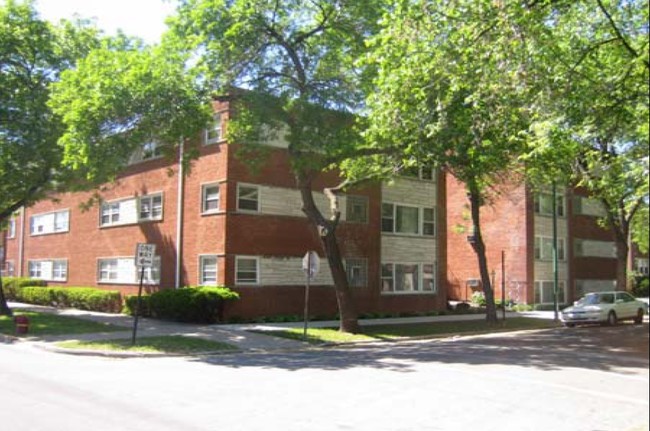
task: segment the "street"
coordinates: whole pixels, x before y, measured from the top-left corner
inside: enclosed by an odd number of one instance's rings
[[[649,429],[648,325],[623,324],[613,327],[589,327],[438,340],[429,340],[274,354],[235,354],[195,357],[115,359],[58,354],[38,349],[28,343],[0,344],[0,429],[65,431],[88,430],[283,430],[558,430],[639,431]]]

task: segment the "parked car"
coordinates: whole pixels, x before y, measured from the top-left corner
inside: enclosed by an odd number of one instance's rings
[[[606,323],[610,325],[614,325],[620,320],[633,320],[635,324],[641,324],[645,313],[647,313],[648,308],[647,304],[634,298],[633,296],[626,292],[612,291],[606,292],[597,292],[587,294],[571,306],[561,311],[561,319],[564,325],[571,328],[577,324],[596,323]]]

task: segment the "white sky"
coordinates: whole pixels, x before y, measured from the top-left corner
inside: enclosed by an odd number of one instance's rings
[[[94,19],[96,25],[107,34],[111,35],[116,33],[117,29],[121,29],[126,35],[142,37],[146,42],[155,43],[159,41],[162,34],[166,29],[164,22],[165,18],[174,12],[176,2],[168,0],[37,0],[35,6],[42,18],[54,22],[64,18],[72,19],[76,13],[83,18]]]

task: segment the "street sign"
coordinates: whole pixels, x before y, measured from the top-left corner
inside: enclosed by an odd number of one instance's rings
[[[320,259],[318,255],[315,251],[308,251],[304,257],[302,263],[302,268],[306,275],[309,279],[309,281],[313,281],[319,271],[320,263]]]
[[[155,244],[142,243],[138,243],[136,248],[135,259],[135,267],[142,268],[153,267],[154,263],[155,254],[156,246]]]

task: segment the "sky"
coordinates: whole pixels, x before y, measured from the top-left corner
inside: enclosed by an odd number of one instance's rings
[[[61,18],[72,19],[76,13],[83,18],[94,19],[97,26],[108,34],[113,36],[120,28],[126,35],[142,37],[147,43],[157,43],[166,28],[164,21],[166,17],[174,12],[175,2],[168,0],[36,0],[36,8],[42,18],[57,23]]]

